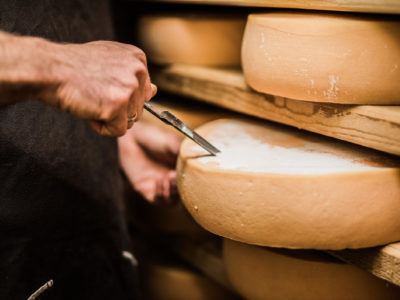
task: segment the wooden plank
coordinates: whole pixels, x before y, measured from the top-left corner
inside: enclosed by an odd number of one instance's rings
[[[381,13],[398,14],[400,13],[400,1],[394,0],[349,0],[345,1],[341,0],[305,0],[301,1],[295,0],[152,0],[152,2],[168,3],[189,4],[223,5],[230,6],[266,7],[279,8],[293,8],[300,9],[323,10],[337,11],[356,12]]]
[[[400,106],[341,105],[337,104],[308,102],[290,99],[277,96],[263,94],[253,91],[247,85],[241,71],[182,65],[172,65],[152,70],[152,80],[162,90],[181,95],[190,97],[253,116],[274,121],[368,147],[393,154],[400,155]]]
[[[328,251],[328,253],[346,262],[354,264],[365,270],[370,272],[376,276],[386,280],[396,285],[400,286],[400,243],[393,243],[383,247],[379,247],[355,250],[349,249],[338,251]]]
[[[203,273],[229,290],[234,292],[234,289],[228,279],[222,257],[222,252],[217,246],[217,244],[220,239],[219,237],[210,237],[209,241],[196,242],[184,237],[175,236],[175,237],[167,239],[164,243],[164,247],[168,248],[176,255]]]

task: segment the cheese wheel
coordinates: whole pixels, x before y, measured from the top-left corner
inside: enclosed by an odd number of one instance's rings
[[[305,300],[337,299],[344,300],[389,300],[400,299],[400,288],[384,281],[352,265],[344,263],[324,253],[313,250],[293,250],[264,248],[226,240],[224,240],[223,257],[228,276],[236,290],[245,298],[251,300],[262,299],[275,300]]]
[[[242,44],[242,62],[245,78],[251,87],[260,92],[301,100],[324,102],[356,104],[400,104],[400,52],[399,48],[400,40],[400,21],[394,18],[362,17],[353,15],[300,12],[294,13],[270,13],[249,15]]]
[[[189,140],[185,140],[181,147],[177,168],[178,172],[177,179],[179,192],[184,204],[197,222],[206,229],[218,235],[242,242],[266,246],[296,248],[335,249],[368,247],[400,240],[400,159],[395,157],[343,142],[265,121],[261,122],[241,120],[227,119],[208,123],[197,129],[199,133],[222,151],[216,156],[211,156]]]
[[[175,205],[157,205],[151,204],[133,194],[128,200],[127,205],[129,207],[127,218],[133,222],[140,223],[146,226],[168,234],[177,234],[189,237],[196,240],[203,239],[209,237],[210,233],[206,231],[196,223],[186,209],[180,202]],[[197,127],[207,122],[224,117],[231,117],[238,116],[238,114],[227,110],[203,103],[178,98],[174,101],[164,97],[160,97],[152,101],[152,105],[159,110],[167,110],[175,115],[191,128]],[[162,122],[150,113],[143,113],[143,119],[139,122],[147,122],[165,129],[177,135],[183,139],[184,135],[179,133],[176,129]]]
[[[205,14],[174,14],[166,15],[150,15],[139,17],[138,34],[139,44],[143,49],[147,55],[149,61],[160,64],[178,63],[195,65],[214,66],[240,66],[240,55],[241,41],[246,20],[244,16],[225,16]]]
[[[141,278],[143,289],[144,299],[153,300],[206,300],[235,299],[231,292],[197,272],[184,266],[170,263],[164,263],[147,261],[140,265],[142,274]]]

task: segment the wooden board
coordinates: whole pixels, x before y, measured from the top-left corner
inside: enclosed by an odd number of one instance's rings
[[[393,154],[400,155],[400,106],[382,106],[346,105],[308,102],[290,99],[277,96],[262,94],[251,90],[247,85],[241,72],[237,70],[220,69],[183,65],[171,65],[163,68],[157,68],[151,71],[152,80],[162,90],[181,95],[190,97],[249,115],[274,121],[368,147]]]
[[[323,10],[340,11],[357,12],[380,13],[400,14],[400,1],[394,0],[349,0],[345,1],[339,0],[305,0],[301,1],[295,0],[152,0],[153,2],[168,3],[193,4],[221,5],[234,6],[270,7],[277,8],[293,8],[302,9]]]
[[[400,243],[393,243],[383,247],[379,247],[355,250],[350,250],[350,249],[339,251],[328,251],[328,253],[342,260],[356,265],[365,270],[370,272],[376,276],[386,280],[399,286],[400,286]]]
[[[167,247],[174,253],[189,264],[199,270],[207,276],[220,284],[229,290],[234,292],[234,290],[228,279],[222,257],[222,251],[220,247],[220,237],[214,236],[208,241],[196,242],[184,237],[175,236],[174,238],[170,238],[164,242],[165,247]]]
[[[362,249],[349,249],[338,251],[324,251],[329,254],[344,261],[355,265],[369,272],[378,277],[394,284],[400,286],[400,243],[393,243],[383,247],[379,247]],[[232,290],[231,284],[229,283],[223,263],[220,251],[218,248],[217,239],[208,241],[210,243],[196,243],[184,238],[177,238],[168,242],[168,247],[177,255],[207,275],[227,288]]]

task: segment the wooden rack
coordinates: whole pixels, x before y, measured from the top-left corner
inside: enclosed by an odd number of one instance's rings
[[[349,249],[338,251],[328,251],[326,252],[346,262],[354,264],[371,273],[378,277],[400,286],[400,243],[395,243],[380,247],[371,248],[352,250],[354,249]]]
[[[151,71],[152,81],[162,90],[175,94],[192,98],[252,116],[281,123],[392,154],[400,156],[400,106],[343,105],[337,104],[307,102],[259,93],[249,88],[245,81],[241,70],[223,69],[183,65],[170,65],[163,67],[154,67]],[[296,0],[149,0],[150,3],[191,4],[220,5],[231,6],[292,8],[322,10],[393,14],[400,14],[400,0],[304,0],[300,1]],[[394,243],[386,246],[365,249],[333,251],[325,251],[329,254],[349,263],[355,264],[378,277],[400,286],[400,243]],[[214,240],[214,246],[199,244],[184,238],[177,238],[165,244],[170,250],[212,278],[228,288],[231,288],[226,276],[221,257],[221,252]]]
[[[248,87],[240,70],[219,69],[184,65],[171,65],[163,68],[156,68],[152,70],[152,80],[162,90],[176,94],[190,97],[253,116],[278,122],[347,141],[390,153],[400,155],[400,106],[382,106],[344,105],[308,102],[257,93]],[[400,243],[395,243],[382,247],[355,250],[327,251],[331,255],[350,263],[354,264],[383,279],[400,286]],[[208,253],[202,247],[198,248],[181,240],[174,249],[177,254],[184,257],[196,266],[198,262],[195,257],[190,258],[187,253]],[[212,277],[222,278],[214,269]],[[218,260],[215,256],[208,254],[208,257]]]

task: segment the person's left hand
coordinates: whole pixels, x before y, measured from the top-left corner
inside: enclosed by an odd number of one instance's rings
[[[142,195],[148,201],[152,203],[174,203],[177,199],[176,176],[175,165],[181,141],[178,135],[145,121],[142,121],[135,124],[134,128],[130,130],[123,136],[118,139],[120,164],[127,177],[135,191]]]

